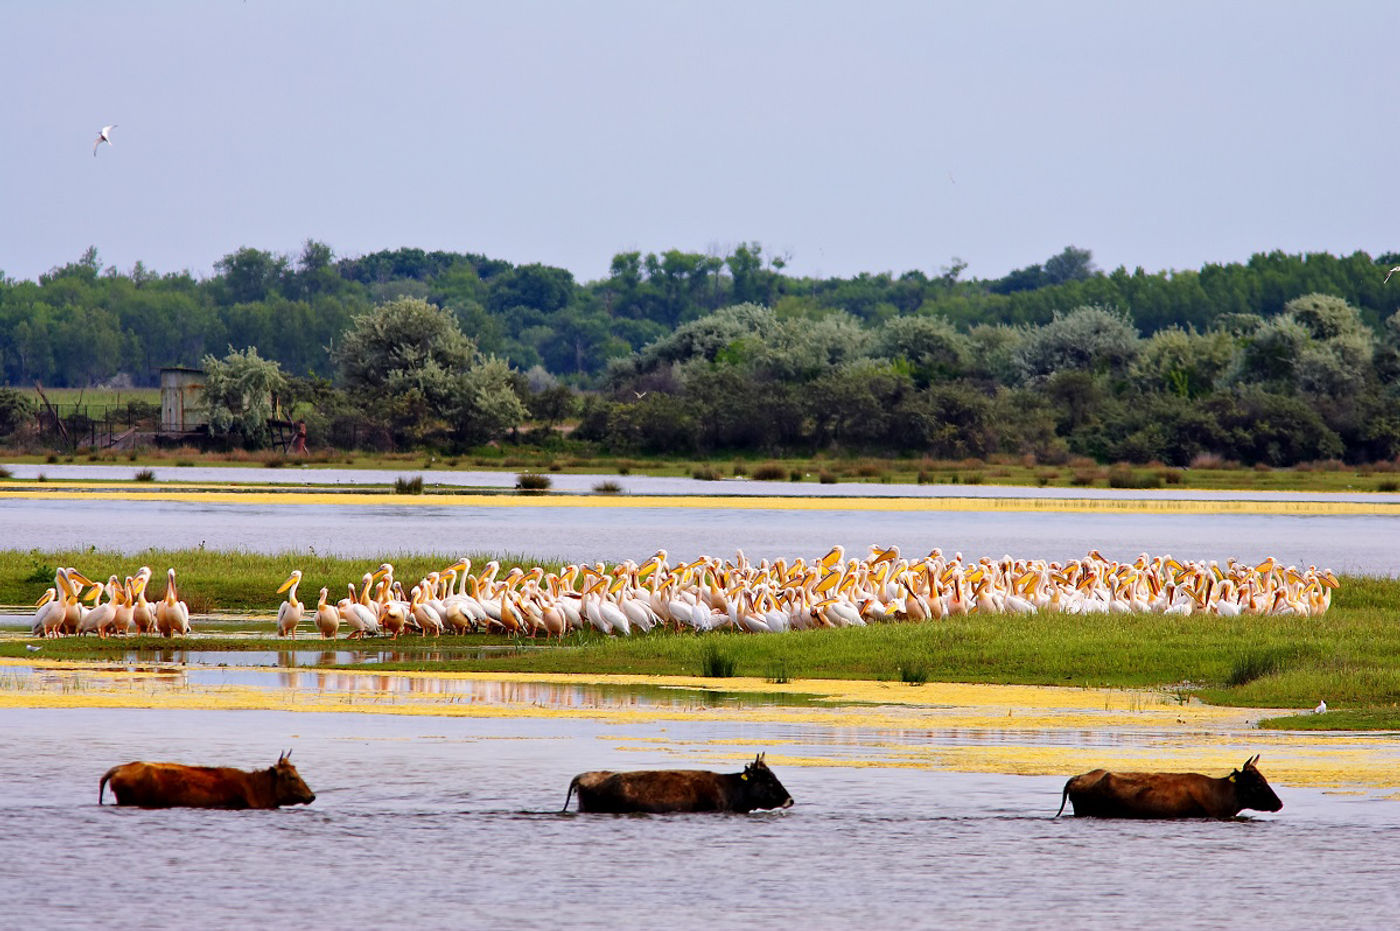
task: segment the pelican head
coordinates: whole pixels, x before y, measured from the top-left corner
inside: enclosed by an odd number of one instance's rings
[[[301,570],[293,570],[291,574],[277,590],[279,594],[291,589],[300,582],[303,574]]]

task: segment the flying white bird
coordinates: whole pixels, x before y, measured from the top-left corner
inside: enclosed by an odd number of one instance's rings
[[[1328,710],[1325,700],[1322,700],[1314,710],[1314,713],[1319,714],[1326,712]]]
[[[117,124],[113,124],[102,127],[94,143],[93,150],[94,157],[96,156],[98,148],[104,142],[110,146],[112,143],[109,134],[110,130],[114,129]]]
[[[1383,280],[1383,284],[1387,282],[1391,276],[1400,271],[1400,266],[1396,266],[1389,269],[1384,279]]]

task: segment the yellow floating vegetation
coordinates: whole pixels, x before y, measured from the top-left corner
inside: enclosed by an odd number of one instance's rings
[[[143,501],[177,501],[221,504],[467,507],[502,508],[575,507],[618,509],[635,508],[689,508],[739,510],[1093,512],[1369,516],[1400,516],[1400,503],[1381,501],[1331,500],[1281,500],[1187,496],[1123,497],[921,496],[914,497],[878,496],[641,495],[598,495],[576,494],[519,495],[445,492],[406,496],[388,492],[292,490],[272,490],[244,485],[240,491],[226,484],[171,484],[156,488],[133,489],[129,486],[98,482],[32,483],[14,482],[0,487],[0,500],[25,498]]]
[[[1263,753],[1262,766],[1272,781],[1281,785],[1400,790],[1400,740],[1368,734],[1260,731],[1253,726],[1261,718],[1291,712],[1182,704],[1162,692],[936,683],[913,687],[899,683],[821,680],[776,684],[752,677],[725,680],[723,692],[779,694],[814,702],[775,706],[762,699],[753,703],[709,704],[701,698],[646,704],[626,689],[714,690],[714,680],[695,677],[589,676],[459,673],[260,671],[268,685],[212,686],[192,684],[179,668],[150,672],[128,672],[92,664],[1,662],[0,667],[37,667],[0,678],[0,709],[57,708],[128,708],[224,711],[257,710],[455,717],[584,719],[620,726],[624,732],[604,736],[624,747],[686,745],[673,738],[627,736],[626,726],[684,720],[788,725],[825,732],[822,745],[851,747],[850,755],[817,756],[803,750],[815,742],[813,736],[787,730],[776,736],[720,738],[684,747],[689,754],[701,748],[727,760],[762,744],[774,765],[878,767],[1061,776],[1097,767],[1137,770],[1227,772],[1248,755]],[[611,697],[566,704],[580,687],[605,687]],[[463,679],[491,687],[467,694],[440,686]],[[317,681],[317,675],[334,676],[335,689],[286,684]],[[1085,734],[1093,734],[1092,746],[1081,745]]]

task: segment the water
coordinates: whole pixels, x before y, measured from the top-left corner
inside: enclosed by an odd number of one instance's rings
[[[935,547],[974,558],[984,555],[1061,560],[1080,557],[1094,547],[1111,559],[1131,560],[1141,552],[1173,554],[1179,558],[1258,561],[1271,554],[1289,565],[1329,567],[1338,572],[1387,577],[1400,573],[1400,517],[1373,516],[980,511],[820,510],[744,510],[722,507],[613,508],[602,498],[596,507],[381,506],[274,504],[216,504],[170,501],[11,499],[0,501],[0,521],[8,547],[50,549],[95,547],[133,553],[148,547],[233,549],[260,552],[313,551],[376,560],[388,554],[505,552],[533,559],[583,562],[643,559],[662,547],[677,561],[708,555],[730,558],[741,547],[750,559],[821,555],[838,542],[854,554],[877,542],[920,555]]]
[[[993,498],[1010,496],[1041,499],[1156,500],[1344,501],[1394,504],[1396,494],[1374,492],[1296,492],[1192,490],[1177,486],[1145,490],[1089,488],[1036,488],[957,484],[906,485],[872,482],[845,482],[821,485],[810,482],[758,481],[738,477],[716,480],[639,475],[548,473],[553,492],[590,493],[600,482],[612,481],[629,494],[822,497],[894,496],[924,498]],[[149,468],[157,482],[356,486],[367,485],[392,486],[397,479],[421,477],[426,485],[503,490],[515,488],[517,472],[426,469],[267,468],[161,465]],[[49,479],[112,482],[129,482],[146,467],[86,464],[14,464],[5,466],[17,480],[33,480],[42,475]]]
[[[7,803],[6,830],[0,833],[8,914],[14,926],[195,928],[236,926],[601,928],[878,927],[1081,928],[1390,927],[1400,899],[1400,805],[1375,797],[1279,787],[1283,811],[1230,822],[1095,822],[1052,818],[1064,779],[839,766],[835,756],[870,738],[783,725],[694,720],[618,727],[589,720],[403,717],[268,712],[0,710],[0,773]],[[730,771],[771,743],[774,751],[814,757],[815,766],[773,766],[797,803],[787,811],[746,815],[622,816],[559,814],[569,779],[580,770],[695,766]],[[97,779],[111,765],[137,758],[263,767],[287,748],[318,798],[312,805],[269,812],[150,811],[96,806]]]

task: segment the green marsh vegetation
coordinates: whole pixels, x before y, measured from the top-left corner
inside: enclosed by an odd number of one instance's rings
[[[1400,728],[1400,628],[1395,622],[1400,580],[1344,577],[1329,612],[1321,618],[1133,615],[966,615],[935,622],[767,635],[666,633],[619,639],[578,631],[560,643],[524,640],[518,650],[491,650],[517,642],[499,635],[333,642],[338,649],[393,650],[402,658],[374,668],[410,670],[679,675],[714,674],[728,663],[732,674],[789,679],[873,679],[1035,684],[1091,688],[1164,688],[1217,705],[1310,709],[1324,698],[1332,711],[1299,719],[1298,726],[1337,728]],[[195,619],[195,637],[188,640],[69,638],[44,642],[46,659],[95,659],[117,657],[134,648],[197,649],[315,649],[329,645],[304,629],[295,643],[272,637],[277,584],[295,568],[303,569],[302,599],[313,604],[319,587],[326,584],[336,599],[378,563],[304,554],[263,555],[212,551],[150,551],[132,556],[86,551],[44,553],[0,550],[0,603],[31,605],[50,583],[55,565],[73,565],[91,577],[133,574],[143,563],[155,569],[154,590],[159,594],[163,569],[175,565],[181,590],[196,615],[208,612],[256,612],[258,619],[240,619],[235,626],[248,638],[198,636],[229,626]],[[455,556],[391,556],[398,578],[409,579],[449,564]],[[0,639],[0,656],[26,656],[21,639]],[[529,564],[506,556],[502,568]],[[490,556],[472,555],[477,570]]]

